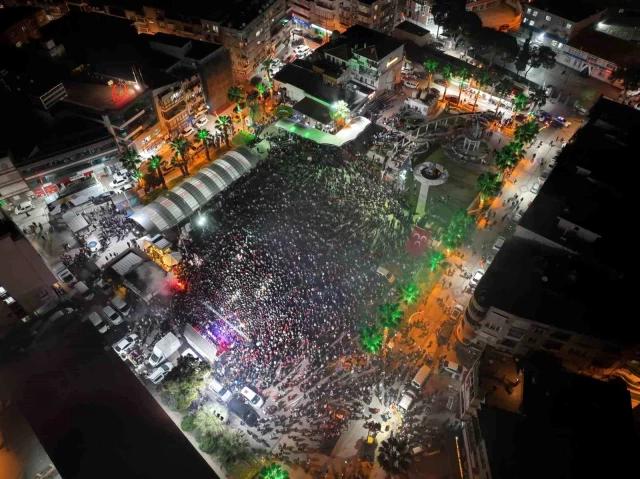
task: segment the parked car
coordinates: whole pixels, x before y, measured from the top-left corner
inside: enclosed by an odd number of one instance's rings
[[[65,267],[63,263],[57,263],[53,268],[54,273],[57,278],[65,285],[70,288],[78,282],[74,275]]]
[[[456,304],[450,314],[450,318],[455,321],[457,321],[461,317],[464,312],[464,307],[460,304]]]
[[[500,250],[503,245],[505,241],[505,238],[502,236],[498,236],[495,241],[492,248],[496,252]]]
[[[251,387],[244,386],[240,392],[242,396],[246,398],[253,407],[259,408],[265,403],[264,399],[255,391]]]
[[[159,384],[165,377],[174,367],[171,362],[165,362],[156,368],[150,373],[147,375],[147,379],[148,379],[154,384]]]
[[[415,394],[411,389],[407,389],[402,396],[398,404],[398,408],[402,415],[406,414],[409,410],[415,398]]]
[[[187,137],[192,135],[196,133],[196,131],[191,125],[187,125],[181,132],[182,136]]]
[[[63,317],[75,313],[75,309],[71,307],[66,307],[57,311],[51,315],[49,319],[50,321],[54,321],[58,320]]]
[[[109,330],[109,325],[105,322],[103,320],[97,312],[91,312],[88,317],[89,322],[97,329],[99,333],[104,334]]]
[[[94,281],[93,286],[98,289],[99,289],[104,292],[109,292],[112,288],[112,286],[110,282],[101,277],[98,278],[98,279]]]
[[[540,188],[540,184],[537,182],[531,186],[530,191],[531,193],[536,194],[538,193]]]
[[[208,388],[218,396],[222,401],[222,402],[227,403],[231,399],[233,395],[230,390],[219,381],[215,377],[209,382]]]
[[[115,309],[108,305],[102,308],[102,313],[113,326],[117,326],[123,323],[124,319]]]
[[[205,116],[201,116],[195,120],[195,125],[199,128],[203,128],[208,122],[208,118]]]
[[[556,116],[551,121],[551,125],[557,127],[568,127],[572,124],[571,123],[561,116]]]
[[[412,89],[416,89],[418,87],[418,83],[416,80],[412,79],[408,79],[403,81],[403,85],[408,88]]]
[[[124,356],[133,349],[138,340],[138,334],[128,334],[123,338],[115,344],[113,346],[114,351],[124,359]]]
[[[90,197],[90,200],[95,204],[102,204],[107,202],[111,200],[111,197],[116,193],[112,191],[108,191],[103,193],[99,195]]]
[[[77,295],[75,296],[80,296],[83,300],[88,301],[92,300],[96,294],[83,282],[79,281],[74,286],[72,294]]]
[[[114,179],[110,182],[109,188],[113,190],[118,189],[124,189],[125,185],[130,184],[129,178],[123,177],[115,177],[114,175]]]
[[[378,266],[376,269],[376,273],[386,279],[389,284],[393,284],[396,280],[396,278],[389,270],[382,266]]]
[[[112,306],[120,313],[124,316],[128,316],[131,312],[131,305],[118,295],[114,295],[110,301]]]
[[[16,215],[23,214],[24,214],[35,209],[35,207],[29,199],[28,201],[24,201],[18,204],[15,208],[14,212]]]
[[[478,284],[482,278],[484,274],[484,270],[480,269],[478,269],[474,274],[471,279],[470,282],[470,286],[473,288],[477,287]]]
[[[236,396],[231,399],[228,404],[228,409],[250,427],[256,427],[258,420],[258,415],[249,405],[244,402],[242,398]]]

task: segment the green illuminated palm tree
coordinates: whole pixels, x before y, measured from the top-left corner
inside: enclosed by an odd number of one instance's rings
[[[418,300],[420,293],[419,289],[415,283],[409,283],[402,287],[400,293],[402,301],[409,305],[414,304]]]
[[[429,89],[431,85],[432,81],[433,75],[437,70],[439,66],[439,62],[437,60],[431,59],[427,59],[423,64],[423,66],[425,70],[428,74],[428,80],[427,89]]]
[[[471,74],[467,68],[463,67],[457,71],[455,76],[460,80],[459,88],[458,103],[460,102],[461,94],[464,87],[465,82],[469,80],[471,78]]]
[[[456,212],[452,217],[449,223],[441,236],[441,240],[445,247],[450,249],[454,249],[460,246],[468,235],[470,226],[472,225],[474,221],[472,217],[468,215],[467,211],[463,209]]]
[[[159,155],[153,155],[149,160],[149,168],[154,171],[155,171],[158,177],[161,181],[164,188],[166,189],[167,187],[164,176],[161,169],[162,161],[162,157]]]
[[[350,115],[350,111],[347,102],[340,100],[331,106],[331,116],[334,121],[339,124],[344,124]]]
[[[381,443],[378,457],[378,461],[383,470],[390,475],[401,475],[406,473],[411,463],[411,452],[409,444],[406,439],[401,439],[393,435]]]
[[[382,347],[383,339],[383,332],[379,328],[375,327],[366,326],[360,330],[360,341],[362,349],[366,352],[370,354],[375,354],[379,353]]]
[[[293,115],[293,108],[287,105],[286,105],[280,104],[282,105],[278,105],[275,111],[275,115],[278,119],[289,118]]]
[[[136,150],[132,148],[126,148],[122,153],[120,157],[120,162],[123,167],[127,171],[132,174],[137,171],[142,159]]]
[[[539,125],[537,121],[532,120],[518,126],[515,131],[514,137],[519,143],[526,144],[532,142],[536,137],[540,130]]]
[[[518,162],[524,155],[522,144],[516,141],[513,141],[506,145],[500,150],[496,154],[495,160],[498,168],[503,171],[516,165]]]
[[[274,463],[264,467],[259,471],[258,478],[261,479],[288,479],[289,475],[288,471],[278,464]]]
[[[444,65],[440,72],[445,82],[445,90],[444,90],[442,99],[444,100],[445,99],[447,90],[449,85],[449,81],[452,77],[453,75],[453,71],[451,66],[447,64],[448,65]]]
[[[229,148],[231,147],[230,140],[230,130],[232,126],[231,118],[227,115],[221,115],[216,118],[216,125],[221,132]]]
[[[481,197],[485,199],[496,196],[499,192],[501,187],[501,175],[488,172],[484,172],[477,178],[477,183]]]
[[[183,176],[187,176],[189,174],[188,167],[188,159],[187,153],[189,145],[189,141],[183,137],[178,137],[170,142],[170,146],[174,153],[179,167],[180,167]]]
[[[519,112],[525,110],[529,102],[529,98],[527,96],[522,93],[518,93],[514,98],[513,105],[514,111]]]
[[[260,100],[260,101],[264,101],[266,92],[267,92],[268,88],[263,82],[261,82],[256,85],[256,89],[258,93]]]
[[[431,272],[435,272],[436,270],[440,265],[444,259],[444,255],[442,252],[438,251],[432,251],[429,257],[428,261],[429,269]]]
[[[380,316],[380,323],[382,327],[394,329],[398,327],[403,318],[403,313],[400,308],[398,303],[383,303],[378,309]]]
[[[228,99],[236,104],[235,108],[239,115],[241,119],[241,129],[244,129],[245,123],[243,112],[245,107],[246,99],[246,94],[243,88],[237,86],[233,86],[228,89],[227,95]]]
[[[210,146],[213,141],[213,138],[209,130],[205,129],[200,129],[197,133],[197,137],[203,144],[205,148],[205,152],[208,164],[211,161],[209,149]]]

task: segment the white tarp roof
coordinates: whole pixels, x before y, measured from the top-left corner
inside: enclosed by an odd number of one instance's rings
[[[89,225],[85,218],[81,214],[77,214],[73,212],[68,212],[62,215],[63,220],[67,225],[72,232],[76,233],[88,227]]]

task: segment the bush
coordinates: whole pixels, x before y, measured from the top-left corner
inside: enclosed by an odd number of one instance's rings
[[[185,416],[184,416],[181,422],[181,429],[188,432],[193,431],[195,428],[195,417],[193,414],[189,414]]]
[[[199,448],[204,452],[210,454],[216,452],[219,447],[221,437],[220,433],[214,432],[210,432],[201,435],[198,441]]]

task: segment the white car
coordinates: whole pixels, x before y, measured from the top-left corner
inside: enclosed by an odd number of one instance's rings
[[[102,291],[105,292],[109,292],[112,288],[112,287],[111,283],[106,281],[104,278],[100,277],[93,284],[94,287],[98,288]]]
[[[26,213],[35,209],[35,208],[31,201],[26,201],[22,202],[16,206],[14,211],[16,215],[22,214]]]
[[[532,194],[536,194],[538,193],[540,188],[540,184],[536,182],[537,183],[534,183],[530,189],[530,191]]]
[[[117,343],[113,345],[113,348],[116,353],[122,357],[127,353],[132,350],[136,343],[138,339],[138,335],[134,334],[129,334],[123,338]]]
[[[131,306],[122,298],[116,294],[111,298],[110,302],[113,307],[116,311],[120,313],[126,317],[131,313]]]
[[[67,307],[62,309],[55,312],[49,319],[51,321],[55,321],[63,317],[71,314],[75,312],[75,308]]]
[[[478,269],[474,274],[471,279],[470,282],[470,287],[475,288],[478,284],[482,278],[484,274],[484,270],[480,269]]]
[[[89,322],[97,329],[99,333],[104,334],[109,330],[109,326],[106,322],[105,323],[97,312],[91,312],[88,317]]]
[[[493,245],[492,249],[497,252],[498,251],[500,250],[503,245],[505,241],[505,238],[501,236],[498,236]]]
[[[174,367],[171,362],[166,362],[154,369],[151,373],[147,375],[147,379],[148,379],[154,384],[159,384],[165,377]]]
[[[129,184],[130,183],[128,178],[126,177],[119,177],[121,176],[115,177],[114,175],[114,179],[112,181],[109,186],[111,190],[119,189],[123,189],[125,185]]]
[[[108,305],[102,309],[102,313],[113,326],[119,325],[123,323],[123,318],[115,309]]]
[[[208,122],[208,118],[205,116],[201,116],[195,120],[195,125],[200,128],[204,127]]]
[[[408,79],[403,81],[403,85],[408,88],[412,89],[416,89],[418,87],[418,83],[416,80],[412,79]]]
[[[256,392],[251,388],[244,386],[240,392],[242,396],[243,396],[248,400],[250,404],[256,408],[260,408],[264,403],[264,399]]]
[[[196,133],[196,131],[191,125],[187,126],[181,131],[182,136],[187,137],[192,135]]]
[[[220,399],[223,403],[227,403],[233,396],[232,392],[225,386],[221,382],[214,378],[209,382],[208,388],[221,398]]]

